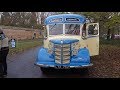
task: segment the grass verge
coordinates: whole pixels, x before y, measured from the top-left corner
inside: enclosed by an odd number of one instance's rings
[[[100,45],[108,45],[111,46],[109,45],[114,46],[120,47],[120,39],[109,40],[101,39],[100,40]]]
[[[11,55],[15,54],[19,52],[25,51],[26,50],[37,46],[41,46],[42,44],[42,39],[36,39],[32,40],[27,40],[17,41],[16,43],[16,47],[14,48],[13,49],[10,45],[9,55]]]

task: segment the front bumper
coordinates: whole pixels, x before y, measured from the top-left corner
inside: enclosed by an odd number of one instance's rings
[[[53,65],[41,64],[36,64],[36,63],[34,64],[40,67],[49,68],[61,69],[65,69],[76,68],[88,68],[94,65],[91,63],[92,64],[88,64],[84,65],[86,64],[82,65],[76,65],[78,66],[74,65]]]

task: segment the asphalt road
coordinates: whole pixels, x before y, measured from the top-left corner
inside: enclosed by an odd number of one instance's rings
[[[35,78],[42,77],[41,74],[39,67],[36,67],[34,64],[35,60],[39,47],[37,47],[32,49],[16,54],[17,55],[8,56],[7,59],[8,63],[7,61],[8,67],[8,74],[7,78]]]

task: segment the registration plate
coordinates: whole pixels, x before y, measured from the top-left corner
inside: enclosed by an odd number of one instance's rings
[[[69,66],[55,66],[56,69],[69,69]]]

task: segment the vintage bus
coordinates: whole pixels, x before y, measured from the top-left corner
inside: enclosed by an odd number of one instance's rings
[[[35,64],[36,65],[40,66],[41,70],[44,71],[48,68],[62,69],[79,68],[85,68],[89,67],[93,65],[91,62],[90,57],[92,56],[99,55],[99,24],[97,23],[91,23],[87,22],[86,17],[82,15],[74,14],[61,14],[57,15],[54,15],[50,16],[45,19],[45,24],[46,30],[45,28],[46,33],[44,33],[44,38],[43,45],[39,50]]]

